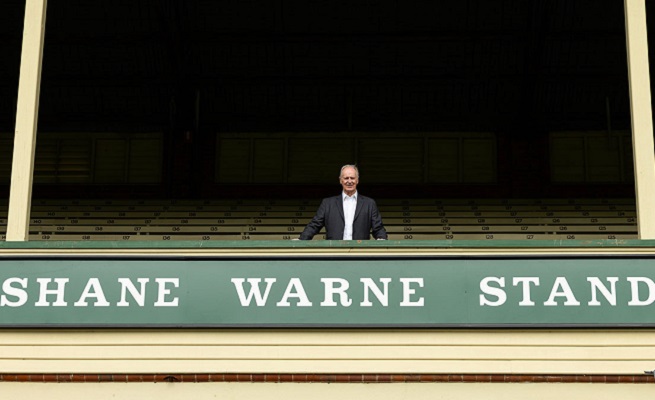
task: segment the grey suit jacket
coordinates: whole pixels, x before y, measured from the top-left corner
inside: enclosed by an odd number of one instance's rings
[[[316,214],[306,227],[300,236],[300,240],[311,240],[325,225],[326,231],[326,239],[331,240],[342,240],[345,227],[342,196],[338,195],[324,199],[318,209]],[[369,240],[371,231],[375,239],[387,239],[387,234],[382,222],[381,217],[376,204],[373,199],[358,194],[353,224],[353,240]]]

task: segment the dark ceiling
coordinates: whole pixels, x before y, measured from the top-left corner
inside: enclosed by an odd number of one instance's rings
[[[609,120],[615,129],[630,128],[623,6],[623,0],[359,0],[114,0],[110,1],[50,0],[48,6],[39,126],[42,131],[110,130],[125,131],[196,129],[201,132],[237,131],[495,131],[520,134],[568,129],[583,130],[606,129]],[[0,131],[13,131],[24,1],[4,0],[0,6],[0,37],[3,46],[0,61]]]

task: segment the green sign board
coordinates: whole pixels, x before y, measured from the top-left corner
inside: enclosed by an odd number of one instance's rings
[[[583,258],[444,258],[422,259],[403,258],[265,259],[146,259],[96,258],[8,259],[0,260],[0,327],[534,327],[619,327],[634,326],[655,327],[655,259],[620,257]]]

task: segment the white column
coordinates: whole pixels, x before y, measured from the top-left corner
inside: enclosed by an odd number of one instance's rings
[[[635,179],[637,218],[640,239],[655,239],[655,149],[653,137],[653,131],[648,54],[646,15],[645,0],[625,0],[625,14],[631,113]]]
[[[35,150],[43,50],[47,0],[26,0],[26,4],[17,107],[16,123],[14,143],[6,241],[28,241]]]

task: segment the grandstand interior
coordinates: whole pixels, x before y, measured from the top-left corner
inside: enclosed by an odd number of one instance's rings
[[[48,4],[29,240],[281,240],[295,238],[313,214],[321,198],[337,194],[339,166],[354,163],[361,169],[360,192],[377,200],[391,240],[569,240],[637,238],[625,29],[622,0],[511,0],[421,1],[223,0],[119,0],[108,2],[72,0]],[[25,1],[5,0],[0,5],[0,193],[0,235],[5,234]],[[649,21],[655,19],[655,7],[647,3]]]

